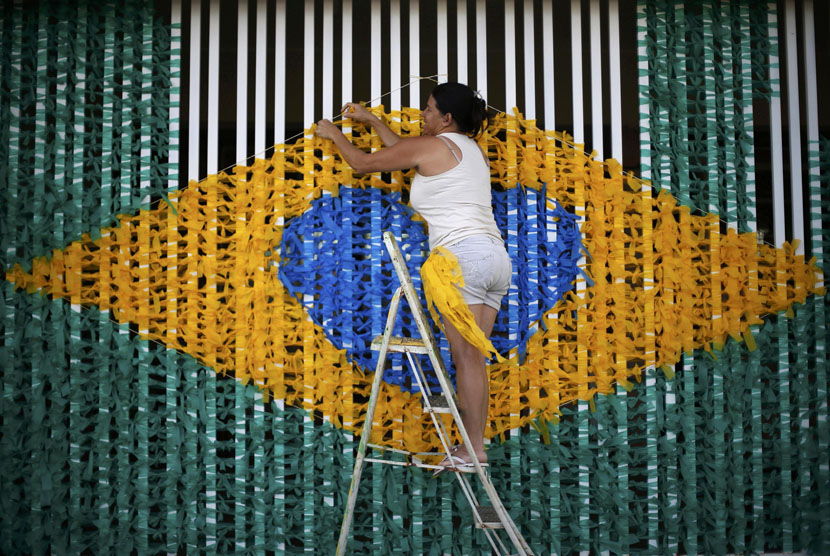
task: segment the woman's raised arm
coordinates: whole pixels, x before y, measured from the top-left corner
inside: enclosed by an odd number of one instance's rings
[[[390,171],[417,168],[428,154],[431,142],[437,140],[432,137],[424,137],[398,138],[394,145],[382,148],[372,153],[366,152],[358,148],[348,140],[339,128],[327,119],[322,119],[317,124],[316,135],[333,141],[347,163],[358,173],[365,173]]]
[[[385,147],[390,147],[397,143],[401,138],[394,132],[380,119],[359,103],[349,102],[342,107],[342,111],[343,117],[361,123],[371,126],[378,135]]]

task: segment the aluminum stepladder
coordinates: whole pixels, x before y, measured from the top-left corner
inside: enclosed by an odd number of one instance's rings
[[[422,463],[419,457],[449,455],[451,448],[450,435],[438,413],[451,413],[465,446],[472,446],[469,437],[460,417],[455,394],[424,312],[416,293],[402,254],[392,232],[384,232],[383,240],[401,284],[392,297],[383,336],[375,337],[371,348],[379,352],[377,364],[357,455],[346,508],[338,542],[337,556],[344,555],[354,513],[360,479],[365,462],[415,466],[430,469],[439,469],[441,466]],[[423,398],[423,407],[434,423],[444,452],[415,453],[369,444],[372,424],[388,352],[405,353]],[[470,450],[474,473],[453,468],[446,470],[454,473],[472,510],[476,527],[483,530],[495,554],[513,554],[532,556],[531,550],[502,503],[488,474],[475,455],[474,450]],[[392,337],[396,317],[402,294],[407,299],[421,338]],[[419,358],[413,354],[428,354],[443,394],[431,395]],[[367,447],[404,454],[409,461],[405,462],[366,457]],[[479,479],[490,502],[490,506],[480,505],[475,495],[467,474],[475,474]],[[503,530],[515,552],[511,552],[498,530]]]

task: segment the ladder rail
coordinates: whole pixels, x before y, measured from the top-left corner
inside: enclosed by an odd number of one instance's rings
[[[451,447],[448,441],[449,435],[443,422],[437,413],[433,411],[427,396],[424,399],[430,416],[434,424],[439,431],[439,438],[444,449],[445,454],[449,457],[451,453]],[[424,374],[419,361],[416,365],[411,354],[407,353],[410,365],[413,370],[413,373],[416,377],[421,393],[429,392],[426,388],[427,385],[424,379],[422,383],[422,377],[418,379],[418,374]]]
[[[353,518],[359,483],[365,458],[366,450],[369,443],[374,414],[380,390],[380,385],[384,369],[389,342],[394,327],[394,323],[401,297],[402,288],[398,287],[391,301],[377,364],[370,397],[354,467],[348,498],[347,507],[341,527],[336,554],[340,556],[344,555]]]

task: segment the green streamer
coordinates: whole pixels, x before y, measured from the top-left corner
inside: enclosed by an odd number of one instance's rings
[[[763,522],[764,514],[764,485],[762,453],[763,449],[762,424],[763,415],[762,402],[761,359],[762,349],[757,349],[747,355],[749,362],[747,368],[751,394],[750,402],[751,456],[750,460],[752,493],[752,505],[751,520],[752,524],[751,539],[748,549],[757,552],[763,551],[765,546]],[[756,339],[760,337],[760,331],[757,327],[753,327],[752,332]]]
[[[614,451],[611,445],[614,440],[613,428],[614,422],[611,413],[611,400],[615,399],[607,396],[598,396],[595,401],[596,409],[589,424],[591,434],[595,439],[595,469],[591,477],[591,497],[595,504],[598,511],[597,521],[605,525],[594,530],[596,536],[592,541],[592,548],[598,552],[610,550],[616,552],[620,551],[617,545],[612,545],[611,533],[615,531],[618,512],[614,498],[614,492],[617,488],[617,474],[614,468],[612,460]]]
[[[618,507],[629,508],[632,500],[632,492],[629,486],[629,467],[631,459],[628,432],[628,390],[617,384],[617,392],[615,397],[610,397],[614,410],[618,442],[617,449],[616,466],[618,477],[618,489],[615,497],[619,500]],[[618,516],[617,539],[621,553],[630,553],[633,540],[630,533],[628,512],[622,511]]]
[[[782,446],[780,463],[781,467],[780,479],[781,499],[781,521],[782,549],[786,552],[793,552],[793,517],[792,513],[793,503],[792,478],[791,427],[790,383],[792,378],[789,360],[788,347],[789,347],[787,322],[780,317],[777,324],[778,356],[777,380],[780,394],[779,399],[780,424],[779,436]]]
[[[751,392],[746,390],[745,383],[741,378],[749,375],[740,354],[745,348],[733,342],[729,342],[724,349],[727,355],[725,363],[724,388],[726,399],[726,453],[725,463],[731,471],[727,485],[726,528],[732,551],[746,552],[745,540],[747,523],[745,506],[746,502],[745,496],[746,490],[745,478],[746,472],[746,445],[744,439],[745,424],[743,417],[750,409],[746,403],[747,397]]]
[[[657,373],[657,379],[665,392],[663,396],[665,405],[665,424],[661,426],[658,441],[658,454],[662,453],[659,460],[658,470],[663,470],[665,474],[662,483],[661,490],[664,494],[664,501],[661,509],[662,519],[665,529],[665,541],[660,545],[667,546],[670,552],[677,553],[680,540],[680,486],[679,471],[678,434],[681,428],[680,424],[677,389],[679,384],[674,380],[666,380],[664,373]]]
[[[818,515],[826,515],[830,508],[830,464],[826,455],[830,440],[830,416],[827,411],[830,400],[828,386],[828,375],[825,363],[827,346],[827,323],[828,313],[824,304],[820,301],[810,304],[813,311],[816,339],[814,368],[816,369],[816,393],[817,451],[815,476],[819,489],[819,502],[814,508]],[[810,145],[810,172],[811,226],[814,248],[820,267],[825,268],[827,260],[825,235],[830,232],[830,218],[822,208],[830,195],[830,141],[821,136],[817,145]],[[830,522],[825,519],[819,519],[817,529],[821,531],[819,535],[810,539],[810,547],[816,553],[830,550]]]

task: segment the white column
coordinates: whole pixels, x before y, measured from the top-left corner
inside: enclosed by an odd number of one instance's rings
[[[247,149],[247,81],[248,70],[247,66],[248,56],[248,0],[239,0],[238,5],[237,36],[237,56],[236,119],[236,149],[235,160],[241,163],[245,161],[248,154]]]
[[[476,5],[476,59],[477,77],[476,88],[485,99],[488,99],[487,64],[487,42],[486,19],[486,0],[477,0]]]
[[[774,244],[779,247],[786,239],[786,217],[784,195],[783,150],[780,92],[779,71],[779,58],[776,50],[769,58],[770,83],[773,89],[770,101],[771,164],[772,168],[774,228]],[[769,25],[770,39],[773,44],[778,43],[777,12],[776,4],[772,3],[769,7]]]
[[[304,13],[304,38],[303,59],[304,63],[303,80],[304,84],[303,111],[303,127],[309,126],[316,121],[314,108],[315,100],[316,86],[314,73],[315,51],[314,18],[314,2],[306,2]]]
[[[267,20],[267,0],[257,0],[256,26],[255,92],[254,121],[255,128],[254,135],[254,152],[257,156],[261,156],[265,149],[266,137],[265,125],[266,121],[266,104],[265,100],[266,88]],[[279,59],[279,50],[276,57]]]
[[[456,8],[457,26],[457,81],[465,84],[469,84],[468,67],[468,61],[467,57],[468,49],[466,0],[457,0]]]
[[[803,42],[807,133],[809,150],[817,152],[819,147],[818,113],[817,102],[817,80],[815,40],[815,25],[813,0],[804,0],[803,8],[804,22]],[[811,193],[810,205],[811,225],[813,220],[821,220],[821,193]],[[815,163],[809,170],[809,184],[817,183],[820,178],[820,169]],[[821,259],[823,249],[819,243],[813,243],[811,253]],[[821,235],[820,224],[816,234],[812,234],[820,239]]]
[[[621,93],[622,89],[621,78],[619,21],[619,9],[618,0],[609,0],[608,9],[609,33],[608,39],[609,43],[609,78],[611,118],[611,151],[610,156],[621,163],[623,162],[622,130],[621,112],[622,108]]]
[[[601,62],[602,54],[602,40],[600,20],[600,0],[591,0],[590,7],[590,16],[591,89],[592,144],[585,149],[589,151],[595,150],[599,160],[604,160],[603,115],[602,66]]]
[[[401,23],[400,0],[391,0],[390,5],[390,88],[391,92],[389,100],[384,99],[389,109],[396,110],[400,110],[402,104],[401,101],[401,55],[400,40],[398,40],[392,35],[394,30],[401,30]],[[417,32],[417,29],[410,28],[410,32],[413,31]]]
[[[554,59],[553,14],[553,9],[552,4],[548,2],[544,2],[542,6],[543,30],[543,47],[542,51],[543,61],[544,103],[544,110],[545,116],[544,127],[548,130],[555,130],[555,112]]]
[[[281,84],[285,82],[287,50],[286,45],[286,5],[285,0],[277,0],[275,14],[275,26],[274,49],[275,53],[274,70],[274,84]],[[283,143],[286,138],[285,109],[285,88],[281,86],[274,86],[274,133],[273,144]],[[262,96],[263,100],[262,105],[257,107],[261,112],[257,117],[257,125],[262,122],[263,147],[256,152],[260,152],[265,148],[264,143],[265,105],[264,101],[265,95],[265,54],[267,38],[263,33],[262,72],[263,87]],[[267,18],[267,0],[260,0],[263,6],[262,22],[264,32],[264,23]],[[258,36],[260,26],[258,18]],[[259,72],[256,79],[260,79]],[[257,91],[259,94],[259,84]]]
[[[186,180],[199,179],[199,157],[201,150],[199,142],[200,132],[200,88],[201,18],[201,0],[192,0],[191,6],[190,23],[189,97],[188,106],[188,172]]]
[[[437,71],[439,75],[438,81],[445,82],[448,80],[448,31],[447,0],[437,0],[437,27],[436,31],[437,37]]]
[[[209,69],[208,78],[207,152],[207,174],[215,174],[218,170],[218,131],[219,89],[218,85],[220,73],[219,69],[220,11],[220,0],[211,0],[209,20],[209,40],[208,65]]]
[[[169,163],[170,167],[168,185],[169,189],[176,189],[179,183],[181,170],[179,166],[179,147],[180,141],[179,137],[180,123],[181,80],[180,74],[174,73],[171,77],[171,87],[173,91],[170,96],[170,113]],[[181,0],[172,0],[171,9],[171,36],[174,41],[181,41],[182,9]],[[181,67],[181,53],[171,53],[171,67]]]
[[[333,79],[333,7],[332,0],[324,0],[323,27],[322,78],[322,117],[331,120],[334,114]],[[304,125],[310,125],[312,122],[308,122]]]
[[[353,101],[353,89],[352,42],[353,38],[352,27],[353,9],[352,4],[352,0],[343,0],[342,7],[342,54],[340,63],[342,70],[341,101],[341,106],[347,102]]]
[[[787,57],[786,67],[787,73],[787,99],[789,138],[790,177],[792,233],[794,239],[802,241],[795,253],[803,254],[805,237],[803,211],[802,148],[801,136],[798,70],[798,41],[796,23],[796,13],[795,0],[787,0],[785,18],[786,29],[785,46]]]
[[[582,47],[581,24],[581,4],[580,0],[571,0],[571,15],[572,79],[573,119],[573,135],[575,143],[580,144],[584,143],[584,130],[582,72]]]
[[[533,0],[525,0],[523,12],[524,42],[524,81],[525,89],[524,112],[525,117],[529,119],[536,119],[536,104],[535,89],[536,85],[535,66],[535,38],[534,9]]]
[[[409,55],[409,66],[410,80],[414,79],[414,76],[420,76],[420,55],[419,57],[420,45],[419,29],[420,23],[419,11],[420,9],[419,0],[410,0],[409,5],[409,26],[411,30],[409,37],[410,50]],[[416,108],[422,108],[421,95],[421,80],[415,80],[410,86],[409,93],[410,97],[409,106]],[[425,86],[432,88],[428,82]]]
[[[518,106],[516,87],[516,81],[517,77],[516,72],[515,17],[515,9],[514,0],[506,0],[504,10],[504,35],[505,57],[505,104],[504,109],[511,114],[513,113],[513,108]]]
[[[371,7],[371,21],[370,25],[371,35],[371,74],[370,89],[372,104],[377,104],[381,101],[378,100],[382,93],[381,72],[381,49],[382,45],[381,38],[381,7],[380,0],[372,0]]]

